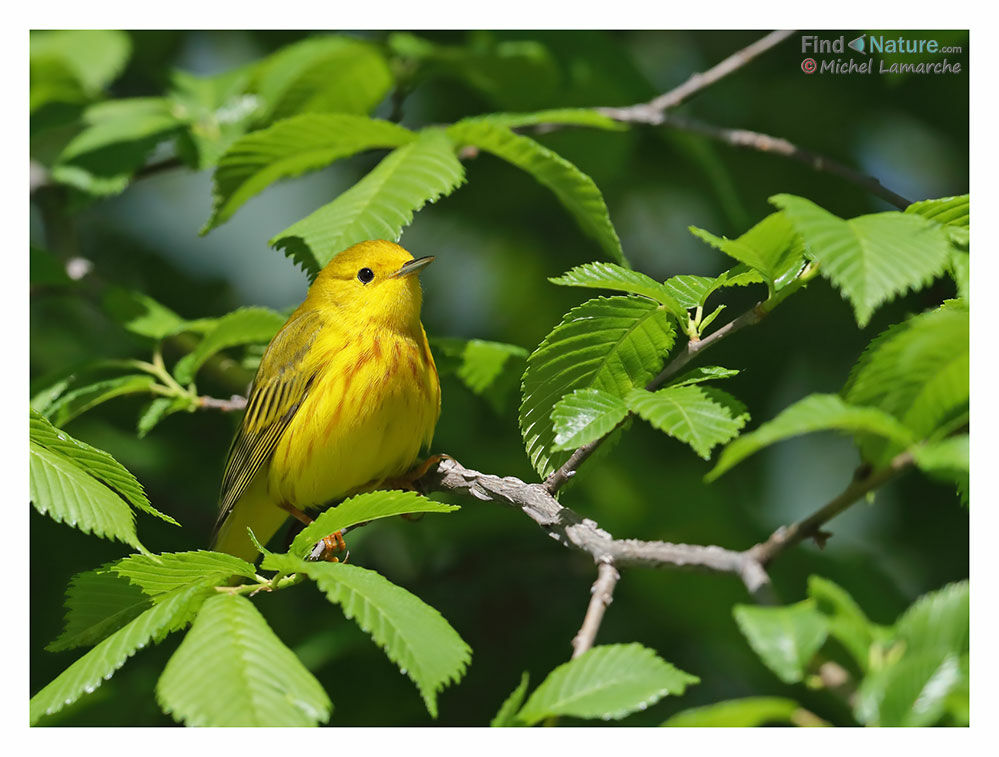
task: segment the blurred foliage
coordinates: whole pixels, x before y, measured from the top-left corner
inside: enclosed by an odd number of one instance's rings
[[[676,85],[760,36],[754,32],[378,32],[337,39],[297,32],[143,31],[32,35],[31,154],[47,178],[33,193],[31,224],[31,380],[36,409],[143,485],[143,503],[180,521],[182,528],[139,514],[140,542],[156,553],[204,548],[214,519],[219,477],[236,418],[198,407],[194,389],[159,368],[182,359],[199,392],[222,398],[245,390],[265,339],[304,295],[308,277],[266,242],[356,185],[378,162],[358,149],[405,145],[399,133],[489,113],[634,104]],[[387,519],[354,534],[351,559],[404,586],[443,615],[475,653],[462,681],[438,693],[439,724],[473,726],[540,718],[625,714],[629,725],[746,723],[916,724],[967,721],[967,639],[937,639],[928,620],[934,612],[966,616],[969,514],[954,491],[955,465],[967,437],[952,437],[924,450],[918,463],[941,482],[910,473],[835,520],[825,550],[807,543],[783,554],[770,571],[785,609],[733,608],[747,597],[733,576],[636,569],[625,571],[597,639],[603,646],[573,670],[559,669],[586,608],[594,570],[585,556],[562,549],[517,512],[467,500],[459,513],[412,522]],[[791,221],[835,227],[844,250],[862,260],[869,250],[846,233],[885,205],[855,186],[790,161],[663,129],[566,128],[505,140],[497,125],[469,122],[459,132],[482,151],[461,163],[468,185],[414,215],[401,240],[412,253],[439,257],[425,277],[423,318],[442,371],[443,411],[433,446],[475,469],[537,480],[518,429],[516,381],[525,358],[581,299],[577,290],[548,282],[578,265],[619,253],[678,300],[694,291],[698,315],[709,294],[738,314],[758,300],[760,285],[710,294],[708,282],[754,251],[746,229],[775,210],[766,200],[781,192]],[[701,94],[682,110],[712,124],[771,133],[866,171],[912,200],[963,194],[968,188],[968,76],[805,76],[792,39]],[[827,501],[845,486],[860,458],[846,440],[820,434],[769,447],[707,487],[702,480],[713,465],[645,423],[633,423],[612,451],[591,459],[561,501],[618,536],[745,548]],[[932,245],[923,250],[927,270],[907,279],[895,268],[883,277],[894,299],[876,310],[862,283],[844,278],[817,279],[763,322],[712,350],[710,361],[737,371],[724,384],[753,414],[752,429],[803,397],[840,391],[856,363],[870,341],[890,326],[967,291],[967,237],[959,225],[946,258]],[[305,667],[289,676],[314,676],[334,701],[333,725],[419,725],[431,722],[420,696],[365,633],[316,592],[306,589],[259,595],[253,604]],[[220,218],[209,170],[240,137],[302,110],[396,119],[401,128],[357,146],[319,145],[341,159],[319,172],[249,191]],[[121,544],[82,535],[33,511],[31,518],[31,693],[37,693],[75,660],[79,651],[44,651],[63,629],[63,599],[71,578],[122,557]],[[52,725],[169,725],[153,694],[162,669],[182,640],[178,633],[139,653],[93,694],[40,721]],[[649,695],[648,707],[561,707],[556,695],[565,675],[584,675],[604,656],[640,657],[654,649],[662,659],[629,662]],[[545,180],[600,187],[603,216],[588,229],[573,196],[551,192]],[[775,658],[752,641],[765,626],[790,628],[794,657]],[[852,706],[821,675],[824,656],[837,664],[856,688]],[[132,540],[130,504],[92,475],[87,491],[120,502],[120,533]],[[41,459],[79,477],[67,450],[33,435]],[[861,223],[869,237],[921,225],[914,219]],[[212,611],[252,627],[258,619],[240,602]],[[436,190],[407,199],[412,211],[462,182],[448,175]],[[190,705],[169,678],[160,694],[176,712]],[[784,287],[779,256],[765,261],[767,289]],[[928,680],[938,696],[911,715]],[[284,167],[289,178],[335,159]],[[137,368],[162,339],[160,362]],[[152,638],[167,622],[158,616],[144,628]],[[659,697],[696,679],[683,696]],[[901,340],[915,319],[887,333]],[[199,238],[207,219],[225,225]],[[912,207],[926,219],[946,209]],[[150,402],[150,381],[168,391]],[[320,714],[329,704],[316,692],[312,705]],[[967,33],[946,38],[967,50]],[[883,455],[885,441],[860,439]],[[253,320],[248,338],[234,319]]]

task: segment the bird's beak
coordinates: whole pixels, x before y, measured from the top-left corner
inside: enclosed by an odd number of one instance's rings
[[[417,273],[427,266],[435,260],[435,256],[425,256],[408,261],[397,271],[390,278],[395,278],[402,277]]]

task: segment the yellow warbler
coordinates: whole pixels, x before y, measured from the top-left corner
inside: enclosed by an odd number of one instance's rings
[[[420,319],[421,289],[417,275],[434,257],[415,258],[398,244],[379,240],[359,243],[337,254],[315,279],[305,299],[268,345],[250,391],[246,411],[231,447],[222,480],[219,510],[212,541],[213,548],[253,561],[258,554],[247,533],[247,526],[264,545],[290,514],[308,523],[311,519],[303,512],[402,476],[413,467],[422,448],[429,447],[440,412],[440,386],[436,368]]]

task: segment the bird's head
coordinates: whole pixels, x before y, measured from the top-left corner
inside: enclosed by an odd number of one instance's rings
[[[309,290],[308,299],[337,309],[342,318],[362,325],[376,325],[396,329],[412,329],[419,324],[422,297],[418,273],[434,260],[433,256],[415,258],[400,245],[384,240],[372,240],[356,244],[337,254],[322,270]]]

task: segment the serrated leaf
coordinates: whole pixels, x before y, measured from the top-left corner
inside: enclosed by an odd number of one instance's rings
[[[109,565],[107,569],[117,575],[127,579],[137,586],[155,602],[162,601],[169,593],[193,587],[211,587],[224,584],[235,575],[253,579],[256,574],[253,565],[239,558],[227,554],[202,550],[151,555],[133,555]]]
[[[531,139],[514,133],[507,128],[482,121],[468,120],[459,122],[448,129],[447,134],[459,145],[470,145],[489,152],[529,173],[540,183],[552,190],[563,205],[573,216],[584,231],[595,239],[608,256],[618,264],[627,265],[618,235],[611,222],[603,196],[591,178],[565,159]]]
[[[437,718],[436,694],[445,686],[462,678],[472,651],[440,613],[406,590],[392,583],[376,572],[345,563],[307,562],[293,556],[267,553],[262,564],[265,569],[303,573],[313,579],[330,601],[340,605],[346,617],[355,621],[384,650],[386,654],[417,686],[431,716]]]
[[[519,684],[503,703],[499,710],[490,723],[490,727],[516,727],[524,724],[517,717],[517,713],[520,709],[524,701],[529,683],[529,674],[525,670]]]
[[[553,409],[551,418],[554,426],[555,436],[552,450],[572,450],[597,439],[609,433],[626,417],[629,411],[627,404],[620,397],[595,389],[582,389],[566,395],[559,400]]]
[[[613,290],[646,296],[667,307],[678,319],[681,323],[686,324],[687,316],[685,309],[678,303],[663,285],[644,274],[614,264],[597,262],[578,266],[559,277],[548,278],[550,282],[559,285]]]
[[[592,299],[571,310],[530,356],[523,379],[520,425],[527,452],[535,469],[544,478],[568,458],[568,453],[552,451],[556,431],[551,419],[552,410],[560,398],[576,389],[598,389],[620,397],[636,387],[644,387],[660,368],[674,341],[675,333],[672,319],[666,309],[646,299],[620,296]]]
[[[553,124],[590,127],[613,131],[627,131],[627,126],[591,108],[559,108],[526,113],[495,113],[463,119],[462,123],[484,122],[511,129],[516,129],[528,126]]]
[[[958,296],[966,301],[970,299],[970,255],[966,252],[956,249],[951,251],[950,264],[950,271],[956,285]]]
[[[968,411],[970,359],[969,316],[966,303],[953,301],[948,305],[913,317],[888,329],[871,342],[852,370],[843,392],[844,399],[852,404],[874,406],[896,417],[920,440],[966,416]],[[900,449],[878,438],[860,437],[860,443],[864,458],[881,464]]]
[[[314,521],[299,532],[288,551],[292,555],[303,557],[308,554],[311,547],[321,539],[333,533],[357,524],[388,517],[416,513],[448,513],[461,509],[457,506],[444,504],[430,499],[414,491],[373,491],[353,496],[319,514]]]
[[[962,495],[963,500],[967,502],[969,487],[970,463],[970,435],[963,434],[918,446],[912,450],[917,466],[924,472],[935,478],[956,484]]]
[[[661,725],[668,727],[756,727],[768,724],[785,724],[794,722],[794,715],[803,709],[796,701],[779,697],[747,697],[710,704],[681,711],[672,716]]]
[[[133,512],[126,502],[113,491],[86,473],[69,459],[31,440],[30,445],[29,484],[31,501],[37,511],[55,520],[100,537],[118,540],[141,551],[145,551],[136,534]]]
[[[151,606],[150,600],[140,589],[127,580],[103,569],[76,574],[72,579],[66,593],[65,605],[66,609],[65,626],[59,637],[45,647],[48,651],[57,652],[77,647],[94,645],[128,623]]]
[[[770,445],[802,434],[830,430],[846,431],[852,433],[863,432],[892,440],[902,445],[912,444],[913,438],[911,432],[889,414],[877,408],[850,404],[838,395],[824,394],[812,394],[793,404],[752,432],[744,434],[729,445],[722,453],[717,464],[705,478],[709,483],[749,456]]]
[[[745,406],[729,394],[716,389],[692,385],[667,387],[654,392],[637,389],[628,394],[625,399],[630,409],[656,428],[689,445],[702,459],[709,459],[712,448],[733,438],[750,418]]]
[[[762,275],[744,265],[740,264],[714,278],[694,275],[680,275],[669,278],[663,285],[666,289],[682,307],[689,308],[703,307],[709,296],[719,289],[734,286],[747,286],[753,284],[766,283]]]
[[[126,32],[114,30],[48,30],[30,32],[30,59],[32,64],[46,60],[56,60],[62,63],[89,97],[95,96],[121,73],[131,54],[130,38]],[[36,106],[34,92],[32,98],[32,111]],[[33,80],[32,89],[37,85]]]
[[[146,610],[125,626],[109,636],[71,665],[29,701],[30,723],[34,724],[44,715],[54,713],[77,700],[83,694],[92,692],[111,676],[136,652],[152,642],[157,643],[171,632],[177,630],[187,623],[192,613],[204,596],[204,589],[193,589],[170,596],[168,600]]]
[[[103,299],[103,305],[108,314],[130,332],[158,340],[184,329],[185,320],[168,308],[143,293],[118,287],[109,287]]]
[[[187,397],[160,397],[151,401],[142,411],[137,422],[137,435],[139,439],[143,438],[157,425],[169,415],[185,410],[193,410],[192,403]]]
[[[938,650],[959,655],[969,652],[969,584],[967,580],[950,584],[939,590],[923,595],[899,618],[894,627],[895,635],[905,642],[909,650]]]
[[[741,371],[733,369],[729,369],[719,366],[701,366],[693,369],[668,382],[666,386],[684,386],[698,384],[709,381],[726,379],[738,375]]]
[[[862,723],[873,726],[925,726],[935,724],[944,712],[948,696],[961,684],[963,677],[959,659],[953,655],[940,655],[934,651],[908,654],[900,661],[865,677],[858,689],[854,704],[854,716]]]
[[[517,387],[529,352],[520,346],[476,339],[438,338],[429,340],[441,376],[455,374],[467,388],[477,395],[485,397],[497,412],[504,410],[509,393]]]
[[[156,686],[157,698],[165,712],[189,726],[311,726],[329,719],[333,706],[321,685],[275,634],[250,601],[242,596],[224,593],[212,596],[204,602],[191,629],[167,664]]]
[[[63,426],[78,416],[103,403],[120,396],[149,393],[157,381],[149,374],[132,374],[103,380],[67,391],[61,395],[44,409],[44,415],[56,426]]]
[[[783,213],[774,213],[764,219],[738,238],[734,239],[720,238],[693,226],[689,229],[692,234],[729,256],[757,271],[765,277],[772,290],[777,279],[790,268],[801,262],[800,253],[794,245],[795,232],[791,224]]]
[[[652,705],[665,696],[682,694],[688,685],[698,683],[698,678],[682,671],[662,659],[653,651],[636,643],[597,646],[552,671],[532,694],[517,716],[529,726],[549,717],[562,715],[584,718],[620,719],[636,711]]]
[[[784,210],[795,229],[803,237],[807,257],[820,263],[820,273],[831,280],[852,304],[858,325],[864,327],[879,306],[908,291],[923,288],[944,271],[950,256],[950,241],[941,226],[918,215],[894,211],[862,216],[849,220],[843,220],[805,199],[786,194],[773,196],[770,201]]]
[[[160,512],[151,505],[142,486],[133,475],[107,452],[95,448],[74,438],[64,431],[56,428],[40,414],[32,410],[30,414],[29,434],[31,439],[48,449],[66,458],[87,473],[115,490],[134,507],[175,525],[180,525],[173,518]]]
[[[882,629],[871,623],[861,609],[846,591],[831,581],[812,574],[808,580],[808,596],[815,601],[817,609],[828,618],[829,634],[841,643],[854,659],[861,671],[866,671],[869,665],[870,649],[875,640],[883,636]]]
[[[393,77],[384,57],[376,45],[342,36],[325,35],[310,38],[283,48],[260,63],[254,90],[264,103],[264,113],[261,119],[264,123],[302,113],[342,113],[367,114],[382,101],[392,87]]]
[[[952,242],[967,247],[969,243],[970,209],[970,195],[965,195],[926,200],[910,204],[904,212],[917,214],[944,226]]]
[[[285,317],[269,309],[258,307],[245,307],[227,314],[219,319],[212,329],[206,332],[203,338],[193,350],[178,361],[173,372],[178,382],[187,384],[194,380],[196,373],[207,360],[221,350],[239,345],[269,342],[285,322]]]
[[[795,683],[803,680],[806,666],[825,641],[828,631],[828,622],[825,616],[816,609],[814,600],[809,599],[795,604],[782,607],[768,607],[737,605],[733,608],[733,614],[740,629],[753,649],[765,664],[785,683]]]
[[[244,203],[276,181],[319,169],[337,160],[368,149],[397,147],[416,139],[415,133],[393,123],[350,114],[327,114],[309,113],[279,121],[265,129],[253,132],[236,140],[221,158],[213,176],[213,211],[201,232],[205,233],[227,221]]]
[[[412,222],[413,214],[425,205],[451,193],[464,182],[464,170],[454,153],[453,146],[440,130],[430,129],[421,132],[417,139],[394,150],[361,180],[334,200],[281,232],[270,241],[271,245],[284,251],[313,276],[330,261],[336,253],[361,241],[376,239],[398,241],[405,226]]]

